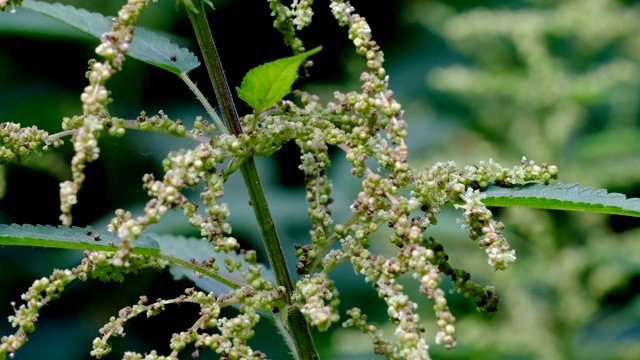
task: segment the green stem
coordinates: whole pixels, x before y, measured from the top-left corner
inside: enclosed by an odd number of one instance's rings
[[[203,3],[201,0],[194,0],[193,4],[198,13],[193,12],[188,6],[185,6],[195,32],[199,46],[202,52],[205,64],[215,92],[223,117],[226,121],[227,127],[233,135],[238,135],[243,133],[238,114],[224,72],[219,55],[210,30]]]
[[[240,169],[248,189],[251,202],[257,220],[260,225],[260,229],[265,245],[268,256],[276,274],[276,279],[278,284],[285,287],[288,298],[293,291],[293,286],[284,258],[284,254],[280,245],[279,239],[260,182],[255,164],[254,158],[251,157],[243,161]],[[290,299],[286,299],[287,303],[290,303]],[[278,270],[275,268],[283,268]]]
[[[284,256],[271,214],[262,189],[253,157],[250,157],[243,162],[240,168],[245,182],[247,186],[256,218],[258,222],[268,256],[272,267],[275,273],[278,285],[283,286],[286,288],[285,301],[289,306],[287,310],[288,314],[287,320],[289,331],[293,338],[297,352],[300,356],[300,359],[319,359],[307,322],[300,310],[296,306],[292,306],[291,295],[294,289],[285,260]]]
[[[295,347],[294,353],[298,353],[299,359],[308,360],[320,359],[307,322],[300,310],[293,304],[291,299],[294,288],[280,243],[259,178],[253,157],[249,158],[242,162],[241,171],[250,196],[254,211],[268,255],[271,266],[275,274],[278,285],[286,288],[285,301],[287,305],[287,319],[288,331],[292,336]],[[202,1],[194,0],[192,10],[189,6],[185,6],[194,29],[217,98],[224,118],[231,133],[236,136],[243,133],[242,127],[237,112],[222,66],[218,53],[215,46]]]

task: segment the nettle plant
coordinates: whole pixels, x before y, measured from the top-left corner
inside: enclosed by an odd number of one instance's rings
[[[315,94],[290,90],[300,73],[313,76],[311,57],[322,48],[307,49],[295,33],[311,24],[313,1],[295,0],[288,6],[277,0],[268,0],[275,26],[295,55],[258,66],[247,73],[236,94],[254,110],[240,118],[213,40],[205,12],[206,0],[179,0],[188,12],[223,117],[219,116],[187,74],[201,64],[195,55],[153,32],[135,26],[140,14],[149,4],[149,0],[129,0],[113,19],[63,5],[27,0],[0,0],[0,10],[21,11],[20,6],[50,16],[100,39],[96,59],[89,60],[88,83],[81,94],[82,113],[62,119],[62,131],[54,134],[18,123],[0,123],[1,161],[26,163],[31,156],[61,146],[68,136],[76,152],[71,161],[72,179],[60,183],[60,226],[1,225],[0,245],[56,247],[86,250],[82,262],[75,268],[54,271],[50,276],[34,281],[9,319],[16,332],[1,338],[0,359],[14,356],[35,330],[40,310],[60,295],[74,280],[122,281],[125,276],[146,268],[165,269],[191,277],[199,288],[189,288],[174,298],[152,301],[142,294],[139,301],[113,315],[95,338],[91,355],[99,359],[110,352],[110,338],[124,336],[126,323],[137,316],[154,317],[171,304],[192,303],[200,307],[199,319],[188,329],[177,329],[170,341],[170,354],[125,352],[123,359],[176,359],[184,348],[195,348],[194,358],[208,348],[224,359],[266,359],[269,355],[247,344],[255,334],[254,326],[263,318],[274,322],[295,359],[319,359],[309,327],[324,331],[335,325],[356,328],[371,337],[373,353],[393,359],[429,359],[428,337],[448,349],[456,346],[456,319],[449,309],[442,282],[448,278],[456,292],[474,300],[479,311],[496,312],[500,299],[492,287],[475,283],[467,270],[452,267],[444,245],[428,233],[443,206],[452,205],[461,212],[460,223],[486,252],[489,267],[503,271],[517,258],[503,235],[504,224],[494,219],[488,206],[518,206],[640,216],[640,201],[574,184],[549,184],[558,177],[558,168],[524,159],[513,167],[503,167],[492,160],[465,166],[443,161],[425,169],[412,169],[408,163],[409,150],[405,142],[408,132],[401,105],[393,98],[381,48],[372,38],[371,28],[348,1],[330,0],[331,11],[339,25],[348,28],[348,36],[369,70],[361,73],[362,88],[347,93],[335,92],[333,100],[323,101]],[[146,174],[141,181],[150,198],[142,215],[119,209],[106,230],[72,227],[72,209],[85,179],[84,168],[100,156],[100,136],[124,136],[128,130],[149,131],[193,140],[193,148],[172,150],[163,162],[164,175]],[[105,84],[121,70],[127,55],[178,75],[197,96],[210,120],[196,118],[192,129],[162,112],[153,116],[142,111],[136,119],[120,119],[107,108],[113,100]],[[253,158],[272,155],[292,139],[300,150],[300,169],[304,174],[310,224],[308,243],[296,246],[298,278],[290,275]],[[339,313],[340,295],[331,277],[336,266],[347,262],[387,305],[388,321],[396,327],[393,336],[384,333],[358,307]],[[227,221],[232,212],[223,201],[225,182],[241,171],[269,261],[269,267],[258,263],[256,249],[242,249]],[[361,189],[350,205],[352,217],[340,224],[332,217],[332,181],[328,176],[330,147],[336,147],[351,165],[351,174],[361,180]],[[169,211],[182,211],[190,224],[200,231],[201,240],[147,233],[147,226],[160,222]],[[409,297],[397,279],[406,274],[413,278],[420,293],[432,301],[438,329],[437,334],[427,334],[416,300]],[[393,253],[373,253],[369,242],[383,239],[393,245]],[[185,196],[185,190],[203,186],[197,202]],[[237,307],[236,316],[220,315],[224,307]],[[293,100],[283,99],[293,92]]]

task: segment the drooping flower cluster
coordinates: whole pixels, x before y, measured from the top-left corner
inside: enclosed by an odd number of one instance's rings
[[[464,210],[462,222],[470,229],[470,238],[474,240],[483,237],[479,242],[481,246],[487,247],[488,261],[495,270],[504,270],[507,265],[515,260],[515,251],[511,249],[501,232],[505,228],[503,224],[492,219],[492,214],[481,201],[483,196],[479,191],[494,182],[501,185],[511,185],[533,181],[539,181],[545,183],[557,178],[558,172],[557,167],[544,164],[540,166],[532,161],[528,162],[523,158],[521,164],[510,169],[504,168],[492,160],[460,169],[452,162],[438,163],[432,167],[416,173],[415,178],[416,187],[413,193],[414,198],[419,200],[427,219],[433,218],[445,203],[460,200],[464,201],[465,205],[455,204],[455,207]]]
[[[42,278],[35,281],[22,297],[26,304],[21,305],[9,319],[13,327],[19,327],[18,331],[13,335],[2,337],[2,342],[0,346],[0,358],[4,358],[7,354],[11,356],[27,342],[29,333],[35,331],[40,310],[50,302],[59,297],[64,290],[72,281],[78,279],[85,282],[88,278],[97,278],[103,280],[123,281],[124,274],[136,273],[145,268],[151,268],[162,269],[167,264],[163,261],[145,256],[135,255],[130,257],[130,263],[128,267],[113,266],[110,261],[114,253],[86,251],[81,264],[75,268],[64,270],[54,270],[51,276]]]
[[[322,273],[317,273],[312,276],[305,276],[296,283],[296,289],[292,299],[297,305],[301,307],[301,312],[311,319],[311,325],[316,327],[321,331],[325,331],[335,322],[339,321],[339,316],[337,313],[337,307],[339,304],[338,293],[330,280],[326,278],[326,274]],[[330,304],[325,304],[325,299]]]
[[[313,0],[294,0],[289,8],[279,0],[268,0],[269,6],[272,11],[271,15],[275,17],[273,27],[283,34],[285,43],[293,49],[295,53],[301,53],[305,51],[303,43],[296,35],[296,29],[300,30],[311,22],[313,12],[311,8]]]
[[[33,153],[37,153],[48,150],[51,147],[56,148],[62,145],[63,141],[57,136],[50,136],[48,132],[39,129],[34,126],[30,127],[21,127],[20,124],[6,122],[0,124],[0,163],[11,162],[15,162],[26,163]]]
[[[100,132],[103,128],[101,119],[96,114],[89,114],[84,117],[84,121],[82,126],[78,128],[71,141],[73,142],[75,154],[72,159],[71,166],[73,180],[64,181],[60,185],[60,208],[61,212],[60,219],[64,225],[70,226],[72,222],[71,209],[77,202],[77,194],[81,187],[85,179],[84,170],[87,163],[97,160],[99,156],[98,140]]]
[[[325,138],[299,136],[296,141],[302,152],[300,169],[305,172],[310,217],[314,225],[311,244],[297,246],[299,272],[313,272],[320,267],[328,272],[342,262],[350,260],[357,272],[365,276],[388,306],[390,320],[397,325],[398,348],[386,342],[384,354],[397,354],[404,358],[427,358],[427,347],[422,337],[415,303],[408,299],[395,278],[410,271],[421,284],[420,290],[433,300],[439,328],[435,341],[450,348],[456,345],[455,318],[448,308],[444,291],[439,288],[443,276],[449,276],[458,290],[466,296],[478,298],[478,309],[494,312],[499,301],[492,289],[470,282],[468,272],[450,267],[442,246],[433,239],[425,239],[424,234],[444,204],[462,200],[463,222],[470,227],[472,240],[481,236],[480,246],[486,246],[490,265],[496,269],[503,269],[516,257],[501,233],[503,225],[491,219],[491,212],[483,205],[478,191],[493,183],[506,186],[531,181],[548,182],[557,177],[557,167],[525,162],[510,170],[492,161],[460,169],[455,163],[441,163],[421,171],[412,171],[407,164],[408,150],[403,138],[407,135],[400,105],[393,98],[383,64],[384,56],[371,36],[371,30],[364,18],[359,16],[348,1],[332,1],[329,7],[340,24],[349,27],[349,37],[353,42],[357,53],[365,58],[369,71],[361,74],[362,92],[335,93],[336,102],[323,108],[315,96],[301,92],[304,110],[319,113],[331,124],[315,123],[313,130]],[[329,160],[322,154],[328,144],[337,145],[346,151],[346,159],[353,164],[352,174],[363,178],[361,191],[351,206],[355,216],[346,223],[335,225],[330,236],[331,219],[329,207],[332,184],[324,175]],[[387,223],[394,231],[388,240],[399,247],[397,255],[389,258],[370,253],[368,246],[381,223]],[[367,161],[374,157],[379,167],[375,170],[367,167]],[[328,250],[337,240],[342,244],[341,249]],[[312,117],[302,111],[296,111],[300,118],[307,119]],[[419,208],[425,213],[423,217],[411,216]],[[415,183],[414,190],[406,194],[409,183]],[[298,135],[315,133],[298,131]],[[288,105],[288,112],[296,112]],[[340,139],[332,144],[331,139]]]
[[[107,80],[122,68],[122,64],[132,39],[140,11],[146,7],[148,0],[129,0],[118,13],[118,17],[114,18],[111,30],[103,35],[101,44],[96,48],[96,53],[104,57],[104,63],[92,59],[89,63],[89,71],[85,74],[89,82],[80,97],[83,104],[84,115],[78,118],[82,120],[82,124],[78,127],[71,140],[74,144],[75,154],[71,162],[72,179],[60,184],[61,215],[60,220],[65,225],[72,225],[71,207],[77,202],[77,194],[85,179],[84,172],[85,164],[96,160],[99,156],[98,140],[104,118],[109,117],[106,107],[110,102],[109,93],[105,86]]]
[[[247,340],[254,336],[253,326],[260,318],[256,311],[265,311],[276,300],[277,292],[268,292],[264,291],[250,292],[240,289],[216,297],[213,293],[207,294],[189,287],[184,294],[174,299],[166,300],[160,299],[150,305],[146,296],[141,296],[139,302],[132,306],[123,308],[116,317],[112,317],[108,323],[100,329],[101,336],[94,340],[91,355],[100,358],[108,354],[111,350],[109,343],[110,338],[116,336],[124,336],[124,326],[130,320],[140,315],[144,315],[148,318],[159,314],[165,310],[165,306],[173,304],[192,303],[197,304],[201,307],[200,318],[187,330],[173,335],[170,344],[172,352],[169,356],[159,356],[155,350],[149,354],[144,355],[134,352],[126,352],[124,359],[177,359],[180,351],[190,344],[195,344],[197,354],[202,349],[211,349],[218,353],[222,358],[235,359],[249,359],[262,360],[266,359],[266,355],[260,351],[256,351],[247,345]],[[245,303],[241,310],[241,314],[234,318],[221,317],[221,309],[237,303]],[[204,331],[208,329],[217,329],[219,333],[210,334]]]

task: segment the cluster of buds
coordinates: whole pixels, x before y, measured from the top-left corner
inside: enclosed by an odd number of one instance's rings
[[[420,334],[425,331],[420,322],[420,317],[417,312],[417,304],[411,300],[403,291],[403,287],[395,280],[410,269],[408,259],[401,257],[391,257],[387,259],[383,256],[372,253],[354,240],[350,239],[341,243],[344,251],[351,254],[351,261],[355,271],[365,276],[366,281],[372,283],[380,298],[386,302],[389,320],[396,325],[395,334],[398,340],[398,354],[403,358],[428,359],[428,346]]]
[[[111,266],[110,260],[115,254],[108,252],[93,252],[85,251],[83,260],[80,265],[72,269],[62,270],[55,270],[50,276],[35,280],[31,287],[22,295],[22,299],[26,303],[15,309],[15,314],[9,317],[12,326],[19,328],[14,335],[2,337],[0,347],[0,358],[5,358],[6,354],[12,355],[27,342],[29,333],[35,331],[40,310],[53,300],[57,299],[67,286],[75,279],[85,281],[89,278],[96,278],[105,281],[122,281],[125,274],[138,272],[142,269],[149,268],[162,269],[167,264],[163,261],[143,256],[137,255],[131,257],[131,265],[127,268]]]
[[[72,180],[63,181],[60,185],[60,208],[61,212],[60,219],[63,225],[71,226],[72,223],[71,207],[77,203],[77,194],[81,187],[85,179],[84,170],[87,163],[97,160],[99,156],[98,140],[100,132],[103,128],[101,118],[97,115],[93,114],[89,114],[84,117],[83,125],[78,128],[71,140],[73,142],[75,153],[72,159],[71,164]]]
[[[466,202],[464,205],[454,204],[455,207],[464,210],[463,225],[470,228],[470,237],[475,241],[481,234],[484,238],[480,241],[480,245],[486,247],[486,252],[488,256],[488,262],[495,270],[505,270],[508,264],[515,261],[516,259],[514,250],[510,250],[510,246],[500,231],[504,228],[503,224],[492,219],[492,213],[481,201],[483,195],[477,190],[470,188],[463,194],[459,197]]]
[[[335,322],[339,321],[339,316],[337,312],[337,307],[339,303],[338,297],[338,293],[334,286],[332,281],[328,280],[325,273],[320,272],[310,276],[308,275],[299,280],[296,284],[296,290],[293,295],[292,300],[301,307],[301,312],[310,320],[310,324],[316,327],[321,331],[325,331]],[[325,305],[325,300],[330,303]]]
[[[12,7],[11,13],[15,13],[16,12],[15,7],[17,6],[21,6],[23,0],[0,0],[0,11],[5,11],[8,7]]]
[[[313,13],[311,9],[312,0],[295,0],[290,8],[285,5],[279,0],[268,0],[270,9],[272,10],[271,16],[276,17],[272,26],[283,34],[285,43],[293,49],[294,53],[303,53],[305,49],[301,39],[296,36],[296,28],[301,29],[310,22]]]
[[[291,13],[293,17],[293,23],[297,30],[301,30],[310,24],[312,20],[313,12],[311,5],[313,4],[313,0],[293,0],[291,7]]]
[[[478,190],[486,187],[491,183],[497,183],[503,185],[511,185],[533,181],[547,183],[551,180],[557,178],[558,170],[556,166],[544,164],[538,165],[523,158],[520,165],[510,169],[502,167],[491,159],[487,162],[481,162],[477,165],[467,166],[461,169],[453,162],[439,163],[416,173],[414,177],[416,186],[412,196],[419,201],[427,219],[435,219],[435,215],[445,203],[460,200],[465,201],[463,205],[455,204],[456,208],[463,210],[463,226],[470,228],[470,238],[475,240],[482,236],[480,245],[487,248],[488,262],[495,270],[504,270],[510,262],[515,261],[515,251],[511,249],[501,232],[505,228],[503,224],[492,219],[492,214],[481,201],[483,196]]]
[[[119,11],[117,17],[113,19],[113,25],[111,30],[102,36],[101,43],[96,49],[96,53],[104,57],[116,71],[121,70],[126,54],[133,39],[135,27],[140,13],[148,4],[149,0],[129,0]]]
[[[0,163],[11,162],[18,162],[25,163],[30,157],[34,153],[47,150],[51,147],[56,148],[62,145],[63,141],[57,136],[50,136],[46,131],[38,129],[34,126],[30,127],[22,127],[16,123],[5,122],[0,124]]]
[[[77,202],[77,194],[84,181],[84,170],[87,163],[94,161],[98,158],[99,154],[98,140],[104,119],[108,118],[106,108],[110,102],[109,93],[105,86],[106,81],[121,68],[130,44],[133,39],[134,31],[140,11],[146,7],[148,0],[129,0],[118,13],[118,17],[114,18],[111,30],[103,35],[101,44],[96,48],[96,53],[104,57],[106,61],[102,63],[92,59],[89,63],[89,71],[85,72],[89,82],[80,97],[83,104],[84,116],[75,118],[82,120],[71,140],[74,144],[75,153],[71,163],[72,180],[66,181],[60,184],[61,214],[60,219],[64,225],[72,225],[71,207]],[[74,121],[66,121],[67,126]]]
[[[400,358],[398,350],[389,341],[385,339],[382,331],[378,329],[375,325],[367,323],[367,315],[362,313],[361,309],[357,308],[352,308],[345,313],[351,318],[343,322],[343,327],[354,327],[371,337],[374,348],[374,354],[386,356],[389,359],[396,359]]]

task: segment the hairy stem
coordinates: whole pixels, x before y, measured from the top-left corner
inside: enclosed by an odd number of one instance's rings
[[[286,287],[286,296],[285,301],[287,305],[291,305],[291,295],[294,289],[277,233],[261,186],[253,156],[244,161],[241,167],[241,171],[249,192],[255,214],[258,221],[263,239],[271,265],[275,273],[278,285]],[[297,352],[300,356],[300,359],[320,359],[311,336],[307,322],[300,310],[295,306],[289,306],[287,320],[289,332],[292,336]]]
[[[214,122],[217,128],[224,133],[228,133],[227,126],[226,128],[222,120],[218,115],[202,93],[198,88],[195,83],[193,83],[186,73],[181,73],[180,77],[194,93]]]
[[[241,164],[241,171],[252,202],[254,211],[269,258],[270,264],[276,276],[278,285],[284,287],[286,291],[285,300],[288,306],[287,313],[287,319],[288,331],[292,336],[295,347],[294,353],[297,353],[300,359],[320,359],[307,322],[300,310],[292,304],[291,298],[294,288],[270,211],[258,175],[254,160],[251,156]],[[193,2],[198,13],[186,8],[195,31],[198,42],[224,118],[231,133],[237,136],[243,132],[228,84],[225,77],[220,58],[215,46],[202,1],[198,0]]]

